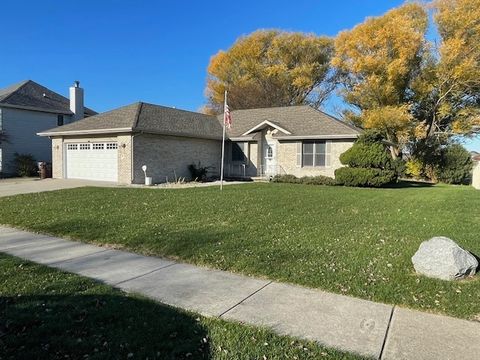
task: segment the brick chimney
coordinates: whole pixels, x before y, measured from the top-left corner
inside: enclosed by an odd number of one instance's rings
[[[71,120],[75,121],[84,118],[84,90],[80,86],[80,81],[75,81],[73,86],[70,89],[70,109],[74,114]]]

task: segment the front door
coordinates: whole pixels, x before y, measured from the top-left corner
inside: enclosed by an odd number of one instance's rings
[[[270,176],[276,175],[277,160],[276,159],[276,143],[273,141],[267,139],[264,143],[264,174]]]

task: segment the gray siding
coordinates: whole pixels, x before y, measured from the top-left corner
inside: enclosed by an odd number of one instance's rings
[[[23,154],[32,154],[37,161],[44,161],[51,162],[52,156],[51,139],[44,137],[39,137],[36,133],[50,129],[57,126],[57,114],[48,113],[8,108],[2,108],[2,123],[3,129],[8,137],[8,142],[0,145],[1,149],[1,155],[2,173],[11,175],[14,171],[13,160],[15,152]],[[71,120],[69,116],[64,115],[64,124],[69,123]]]

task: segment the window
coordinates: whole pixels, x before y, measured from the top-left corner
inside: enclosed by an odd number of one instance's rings
[[[103,150],[104,148],[104,144],[102,143],[94,143],[93,145],[92,143],[93,150]]]
[[[68,150],[78,150],[78,145],[76,144],[68,144],[67,147]]]
[[[273,157],[273,150],[271,146],[267,145],[266,152],[266,158],[268,159],[272,159]]]
[[[302,144],[302,166],[309,167],[324,167],[329,165],[329,154],[327,151],[327,143],[324,141],[304,141]]]
[[[80,150],[90,150],[90,144],[88,143],[82,143],[84,144],[80,144],[79,147]]]
[[[248,143],[242,142],[238,143],[232,143],[232,161],[242,161],[242,162],[246,160],[245,151],[245,145]]]
[[[64,124],[64,115],[57,115],[57,126],[63,126]]]
[[[107,143],[106,145],[106,149],[108,150],[117,149],[118,147],[117,143]]]

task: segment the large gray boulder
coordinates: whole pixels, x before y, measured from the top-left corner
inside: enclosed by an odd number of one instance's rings
[[[444,237],[435,237],[422,243],[412,259],[413,264],[416,272],[429,277],[445,280],[451,280],[460,279],[470,275],[474,275],[479,264],[476,258],[469,252],[461,248],[451,239]]]

